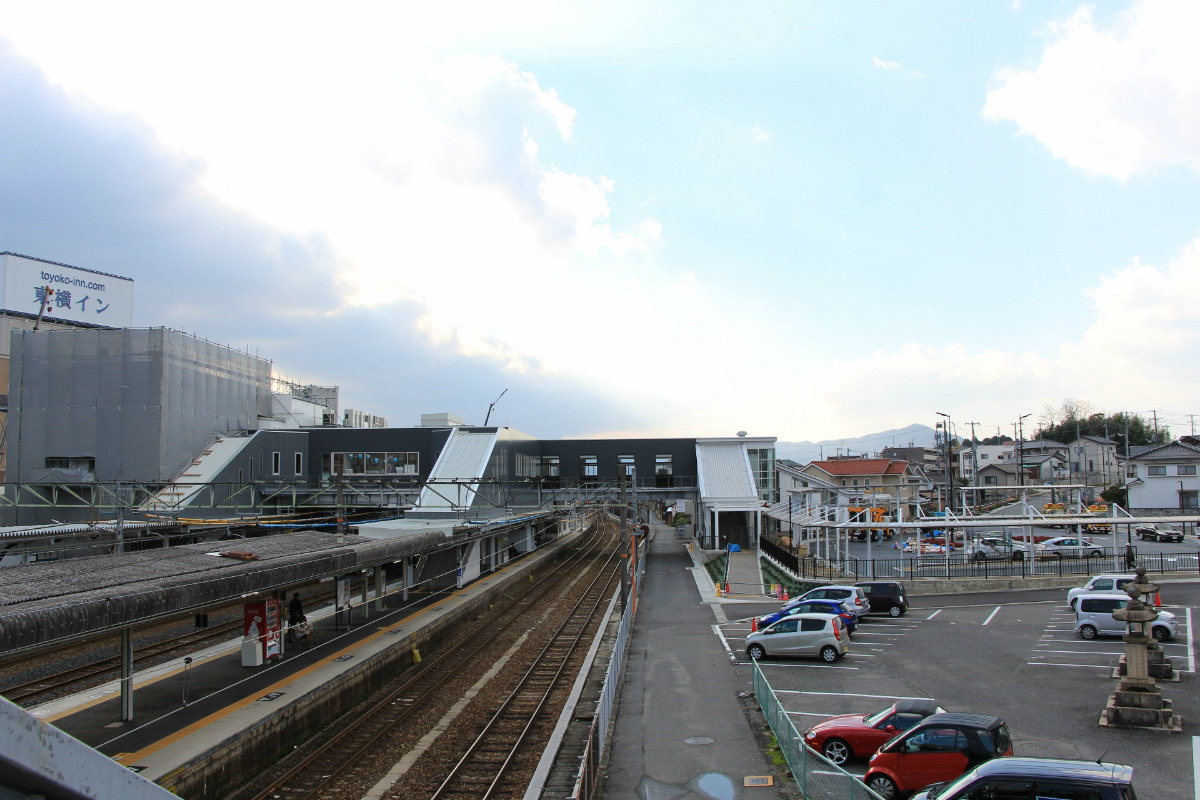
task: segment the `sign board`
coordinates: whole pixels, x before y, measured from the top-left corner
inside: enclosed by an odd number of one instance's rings
[[[131,279],[11,254],[0,254],[0,309],[36,317],[42,309],[42,300],[47,286],[53,291],[46,298],[43,318],[50,321],[68,322],[116,328],[130,327],[132,323],[133,283]]]
[[[349,607],[350,603],[350,581],[349,576],[339,576],[336,580],[336,605],[335,610],[340,610]]]

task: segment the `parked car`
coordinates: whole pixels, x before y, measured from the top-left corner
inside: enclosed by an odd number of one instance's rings
[[[791,603],[811,599],[829,599],[843,601],[850,610],[854,610],[860,617],[867,613],[871,608],[865,592],[861,587],[850,585],[828,585],[815,588],[797,598],[792,599]]]
[[[751,659],[759,660],[768,656],[814,656],[829,664],[843,657],[848,650],[849,636],[839,616],[823,614],[803,613],[783,618],[765,628],[750,634],[747,640],[746,652]]]
[[[794,604],[789,603],[787,608],[767,615],[758,619],[758,627],[765,627],[785,617],[800,613],[815,613],[832,614],[840,616],[846,626],[848,633],[853,633],[858,628],[858,618],[856,613],[847,609],[841,601],[835,600],[813,599],[811,600],[802,600]]]
[[[1055,557],[1070,557],[1077,558],[1086,557],[1099,558],[1104,556],[1103,548],[1090,540],[1085,538],[1070,536],[1052,538],[1036,545],[1036,553],[1038,558]]]
[[[1184,536],[1181,530],[1168,526],[1159,526],[1155,524],[1147,524],[1136,527],[1137,536],[1143,540],[1149,539],[1156,541],[1183,542]]]
[[[1081,594],[1077,599],[1075,632],[1081,637],[1090,640],[1102,635],[1115,636],[1125,635],[1127,628],[1126,623],[1113,618],[1112,613],[1118,609],[1127,607],[1130,599],[1125,593],[1111,594]],[[1151,633],[1156,640],[1162,641],[1175,637],[1178,628],[1176,616],[1170,612],[1159,610],[1157,618],[1151,622]]]
[[[1079,760],[1011,757],[986,761],[954,780],[933,786],[913,796],[910,800],[973,800],[977,798],[1029,798],[1088,798],[1092,800],[1137,800],[1132,784],[1133,770],[1130,766]]]
[[[907,597],[903,584],[897,581],[864,581],[853,584],[854,586],[863,589],[868,602],[868,610],[873,613],[887,613],[893,617],[902,616],[908,609]]]
[[[889,800],[939,782],[949,781],[981,763],[1000,756],[1012,755],[1011,736],[1004,721],[995,717],[968,714],[946,713],[928,716],[908,731],[896,735],[882,746],[870,760],[863,782],[885,800]]]
[[[1021,560],[1026,553],[1023,544],[1019,547],[1015,544],[1001,537],[983,537],[973,541],[967,545],[967,553],[976,561],[991,560]]]
[[[843,764],[852,757],[867,758],[898,732],[906,731],[930,715],[947,712],[931,699],[902,700],[874,714],[864,715],[842,715],[829,718],[809,729],[805,734],[805,742],[835,764]]]
[[[1103,573],[1095,576],[1082,586],[1070,589],[1067,596],[1069,607],[1074,611],[1076,607],[1076,600],[1081,594],[1098,593],[1108,593],[1123,592],[1125,586],[1136,581],[1136,575],[1130,574]]]

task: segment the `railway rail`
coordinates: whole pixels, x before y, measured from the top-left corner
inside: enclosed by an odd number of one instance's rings
[[[612,563],[614,538],[609,533],[593,531],[589,538],[536,582],[523,584],[524,592],[509,597],[507,601],[460,632],[453,642],[430,655],[392,687],[378,694],[370,706],[352,713],[354,719],[254,794],[252,800],[313,800],[363,795],[354,791],[371,785],[385,767],[379,753],[390,739],[403,733],[413,737],[414,720],[436,702],[457,701],[458,690],[450,687],[475,672],[482,672],[496,663],[496,648],[518,637],[519,627],[539,624],[527,618],[554,591],[586,565],[604,556],[603,563]]]

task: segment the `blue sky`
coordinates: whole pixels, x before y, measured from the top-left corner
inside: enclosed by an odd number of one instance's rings
[[[494,418],[539,436],[729,435],[739,430],[795,441],[833,439],[934,421],[939,410],[995,433],[1026,412],[1042,418],[1070,397],[1101,411],[1158,412],[1184,434],[1195,408],[1200,268],[1200,5],[1160,0],[1090,6],[1065,2],[760,3],[744,9],[717,3],[473,4],[356,4],[351,11],[307,3],[205,6],[203,18],[163,4],[0,4],[0,110],[8,122],[0,150],[0,248],[135,278],[135,325],[170,325],[269,356],[286,378],[342,386],[342,403],[412,425],[423,411],[449,411],[480,423],[490,401],[509,388]]]

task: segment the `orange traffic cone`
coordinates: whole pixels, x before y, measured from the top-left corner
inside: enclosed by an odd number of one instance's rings
[[[752,633],[758,631],[758,622],[757,617],[752,617],[752,621],[751,630]]]
[[[785,603],[789,601],[789,599],[787,589],[785,585],[783,588],[783,592],[782,599]]]
[[[1155,594],[1155,608],[1161,608],[1162,607],[1160,596],[1157,591]]]
[[[726,596],[728,596],[730,592],[729,588],[729,584],[726,580],[724,587],[724,591]]]

